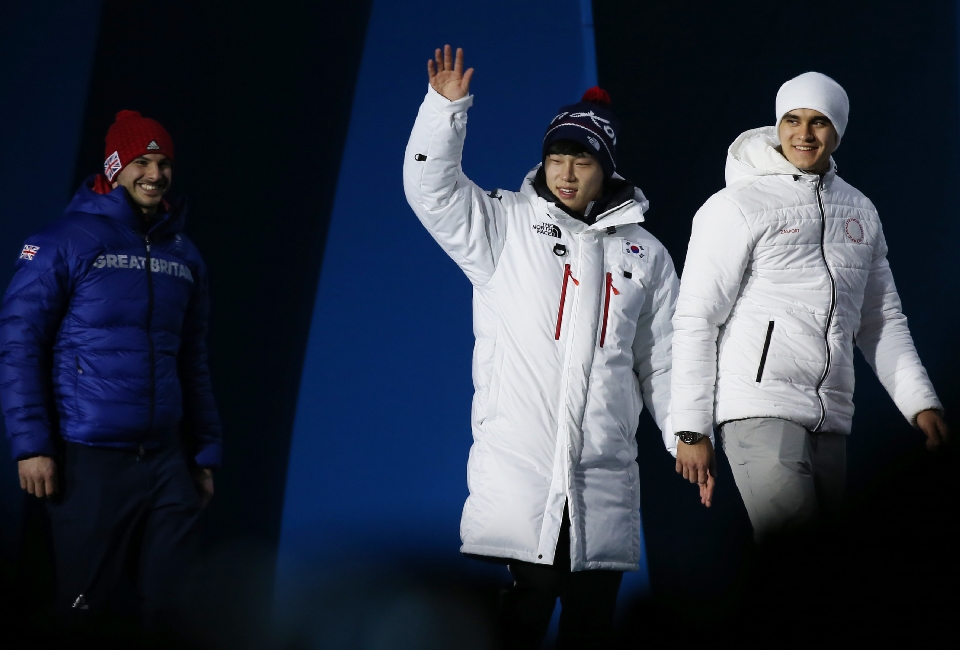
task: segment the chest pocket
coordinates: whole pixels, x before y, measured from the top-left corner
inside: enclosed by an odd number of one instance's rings
[[[603,285],[603,294],[601,298],[601,315],[598,342],[599,347],[606,349],[613,349],[632,346],[636,333],[637,323],[649,293],[646,265],[648,251],[642,250],[638,253],[628,254],[619,249],[614,251],[607,250],[613,254],[608,256]]]

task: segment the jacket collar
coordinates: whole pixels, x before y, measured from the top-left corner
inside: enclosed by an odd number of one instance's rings
[[[768,176],[779,176],[793,180],[801,178],[810,182],[818,182],[821,176],[800,170],[788,161],[777,149],[779,141],[775,127],[761,127],[744,132],[729,146],[725,170],[725,180],[728,187],[744,179]],[[829,170],[823,177],[823,184],[830,185],[836,177],[836,164],[831,156]]]
[[[182,199],[167,203],[168,208],[166,212],[158,214],[159,218],[149,224],[132,208],[125,189],[121,186],[102,194],[94,189],[102,189],[97,183],[97,175],[87,177],[66,208],[65,214],[76,213],[93,214],[113,220],[136,232],[146,234],[174,234],[183,230],[187,212],[185,203]]]
[[[626,196],[619,200],[612,200],[606,210],[598,215],[594,223],[589,225],[582,221],[573,217],[554,203],[540,196],[533,182],[541,165],[537,165],[526,175],[520,189],[520,193],[528,197],[556,222],[569,231],[576,233],[603,230],[610,227],[628,224],[636,224],[644,221],[644,212],[649,208],[649,203],[640,189],[633,186],[633,197]],[[615,173],[614,178],[620,180],[625,180]]]

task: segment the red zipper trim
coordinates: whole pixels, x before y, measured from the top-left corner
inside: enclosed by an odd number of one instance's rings
[[[604,308],[602,326],[599,346],[602,348],[604,345],[607,328],[611,289],[615,295],[619,295],[621,293],[612,285],[612,273],[608,272],[606,275],[605,294]]]
[[[564,264],[564,273],[561,293],[555,335],[555,340],[560,340],[562,321],[564,310],[565,300],[568,284],[568,280],[572,280],[575,285],[579,286],[579,281],[572,276],[570,264]]]

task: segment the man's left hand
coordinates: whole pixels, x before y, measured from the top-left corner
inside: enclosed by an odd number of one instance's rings
[[[193,469],[193,477],[204,508],[214,496],[214,490],[213,471],[208,468],[198,468]]]
[[[927,437],[926,446],[928,450],[936,450],[942,445],[948,441],[950,436],[949,428],[939,412],[935,410],[926,410],[919,413],[916,419],[917,425]]]
[[[675,471],[689,481],[698,484],[701,502],[706,507],[711,507],[714,488],[715,484],[714,453],[713,445],[708,437],[704,437],[695,444],[690,445],[678,440]]]

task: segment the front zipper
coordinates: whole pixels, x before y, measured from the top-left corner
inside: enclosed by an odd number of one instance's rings
[[[621,293],[612,285],[612,273],[608,272],[606,274],[604,307],[603,312],[603,317],[599,347],[603,348],[607,329],[610,299],[611,299],[611,290],[615,296]]]
[[[149,235],[144,235],[144,239],[146,252],[146,265],[148,293],[148,303],[146,329],[148,338],[149,360],[150,383],[149,390],[149,412],[148,427],[146,432],[147,436],[152,430],[155,413],[155,395],[156,391],[155,370],[155,353],[154,344],[152,338],[152,316],[154,308],[154,292],[152,278],[153,274],[152,270],[151,247]]]
[[[824,401],[820,394],[820,390],[829,372],[831,361],[831,355],[829,341],[829,332],[836,305],[836,282],[826,258],[825,249],[826,219],[822,199],[823,178],[819,177],[816,190],[818,207],[821,215],[821,253],[831,284],[831,297],[824,335],[826,354],[826,363],[821,377],[816,387],[816,392],[821,408],[821,416],[813,431],[818,431],[825,421],[826,409]]]
[[[579,286],[579,281],[571,275],[571,266],[569,263],[564,265],[564,272],[561,292],[559,306],[557,322],[555,334],[555,340],[560,340],[562,321],[564,311],[565,299],[569,280],[572,280],[575,285]]]
[[[760,383],[765,365],[772,336],[774,329],[774,321],[770,321],[768,327],[757,374],[756,383]]]

